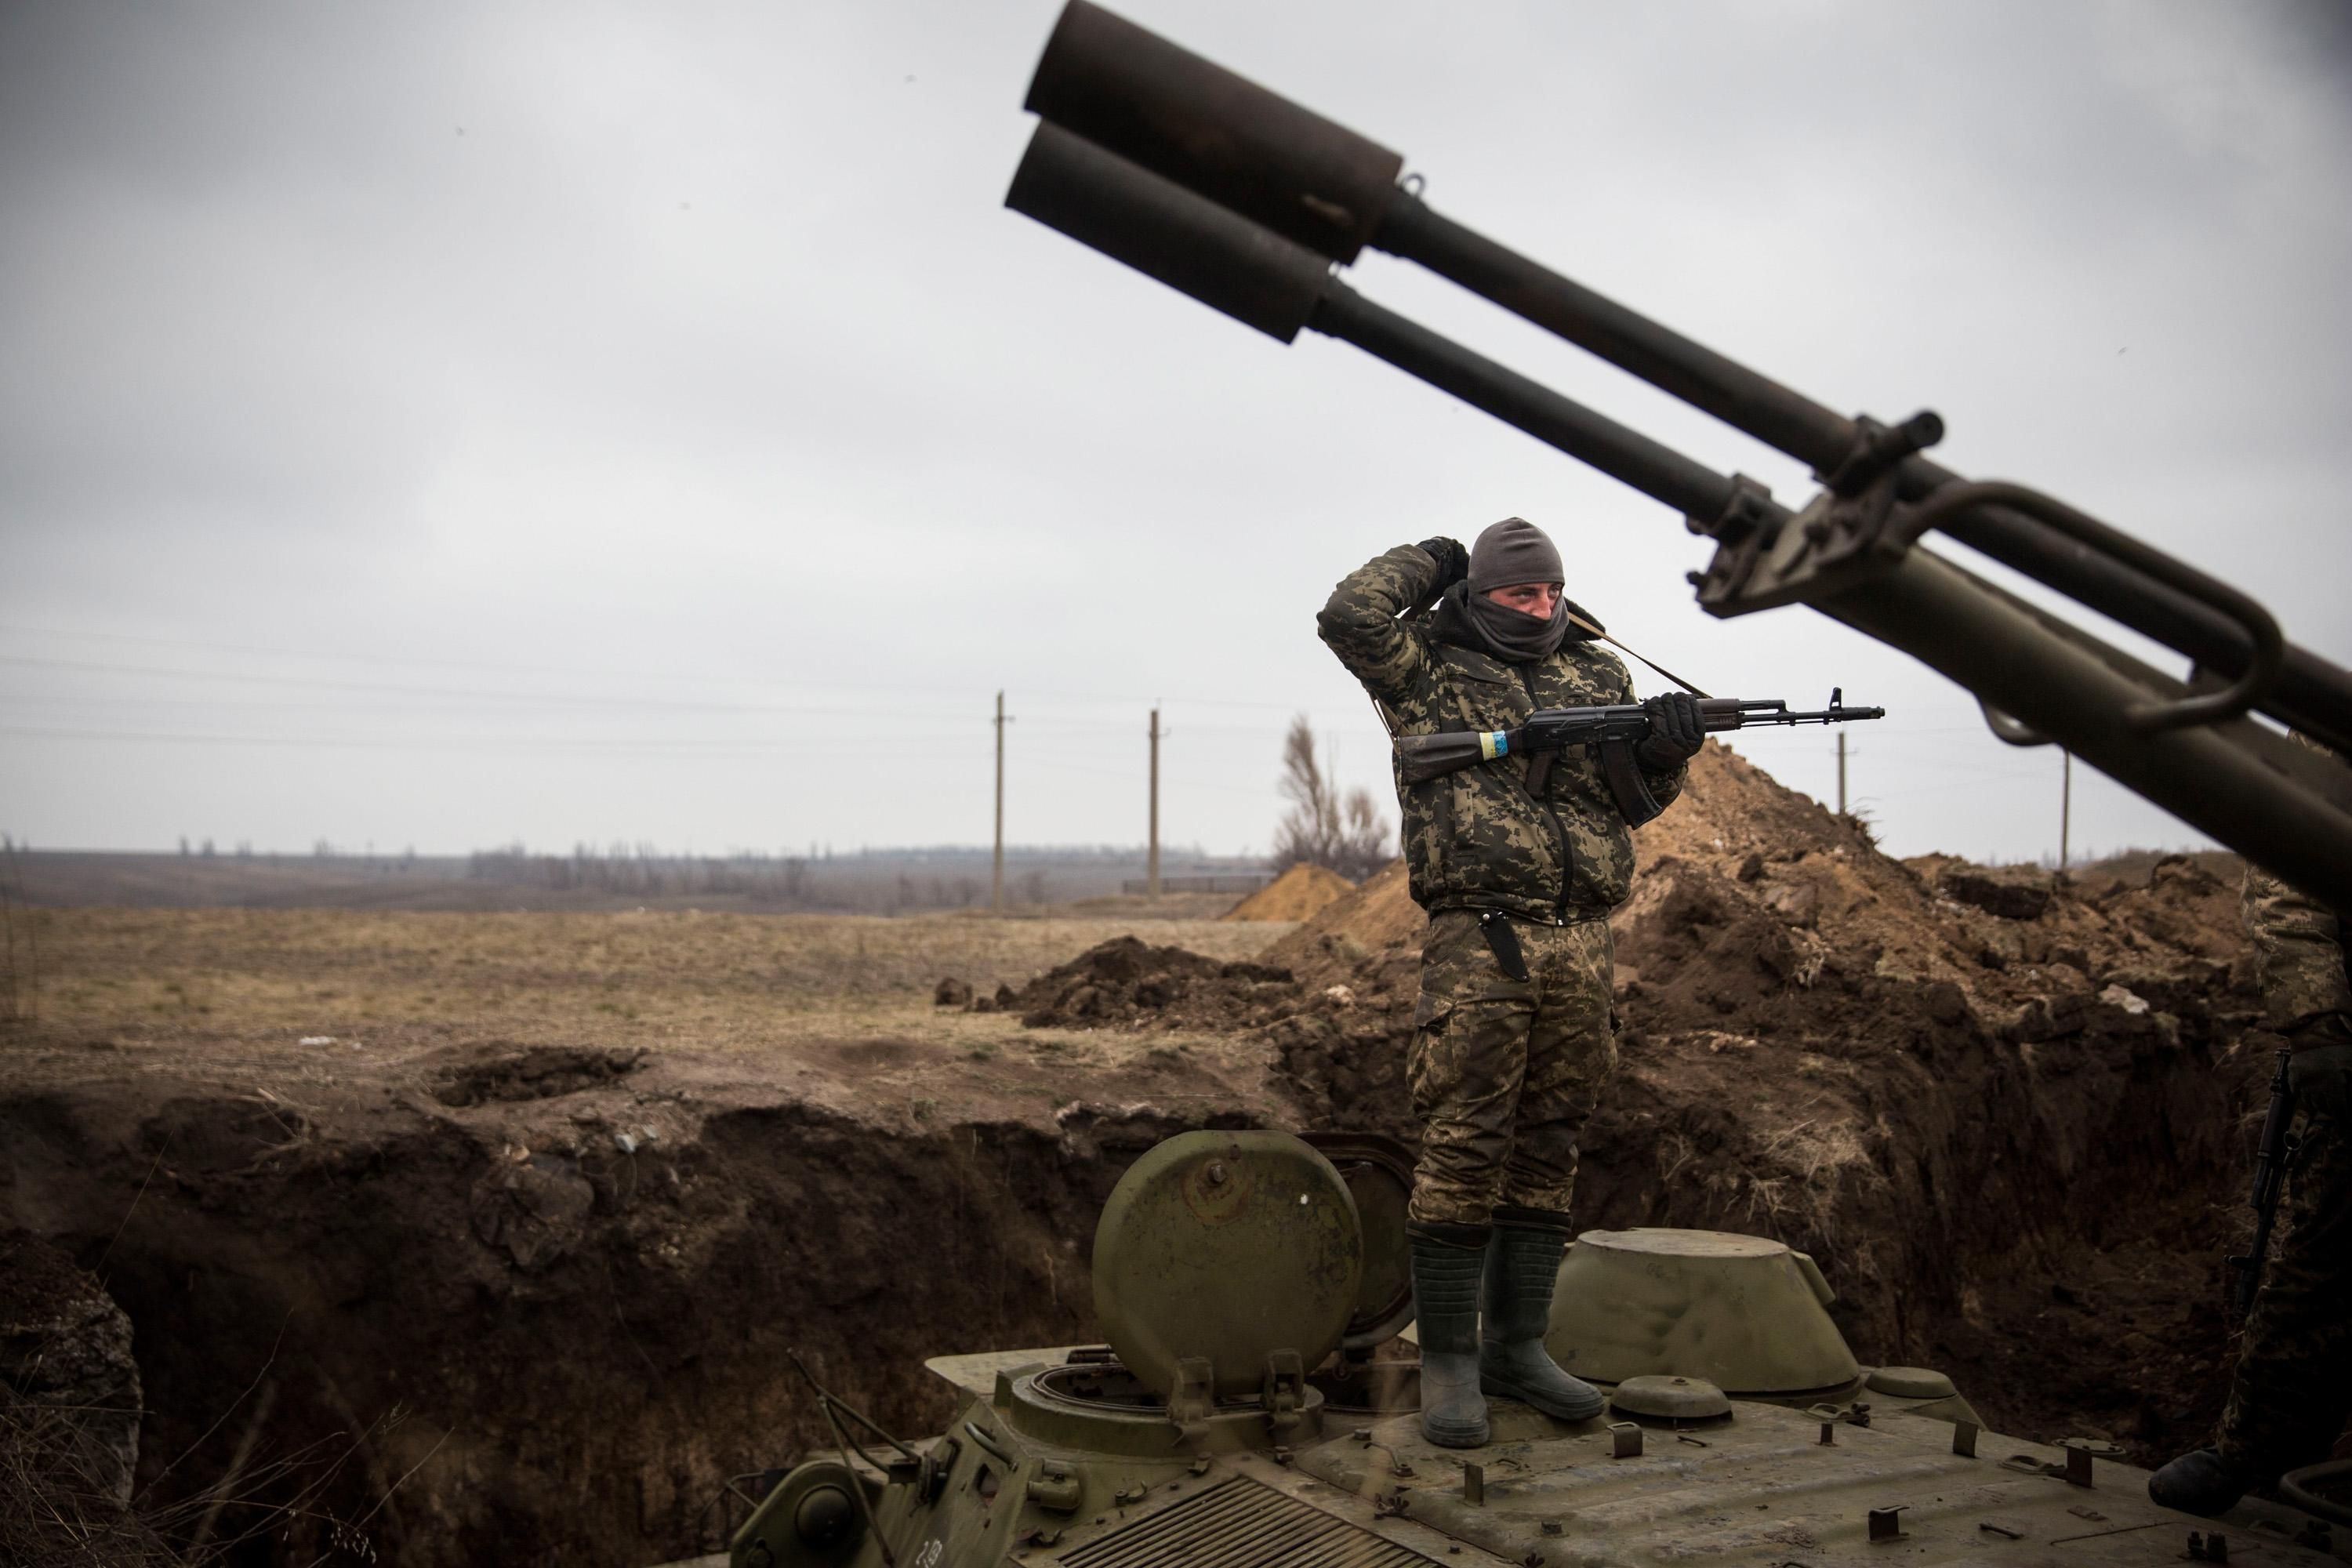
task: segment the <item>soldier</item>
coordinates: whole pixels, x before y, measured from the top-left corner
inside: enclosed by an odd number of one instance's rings
[[[2342,919],[2327,906],[2249,865],[2244,903],[2268,1024],[2289,1042],[2289,1079],[2301,1121],[2300,1141],[2289,1178],[2284,1229],[2254,1300],[2215,1445],[2177,1458],[2153,1474],[2148,1493],[2158,1504],[2205,1516],[2222,1514],[2253,1486],[2268,1486],[2287,1470],[2326,1459],[2352,1409],[2352,977],[2348,977]]]
[[[1407,1078],[1423,1133],[1408,1222],[1422,1361],[1423,1431],[1436,1444],[1474,1447],[1488,1439],[1485,1393],[1517,1398],[1564,1420],[1599,1412],[1601,1394],[1555,1364],[1544,1349],[1554,1278],[1569,1239],[1579,1136],[1614,1064],[1610,910],[1628,896],[1633,864],[1630,831],[1591,754],[1507,756],[1398,790],[1412,895],[1430,916]],[[1540,529],[1514,517],[1485,530],[1471,551],[1445,537],[1391,550],[1342,580],[1318,617],[1321,636],[1402,734],[1510,729],[1538,709],[1633,701],[1626,668],[1594,639],[1601,627],[1564,597],[1561,556]],[[1634,748],[1645,784],[1661,805],[1675,797],[1703,739],[1696,701],[1680,692],[1648,700],[1650,731]],[[1435,598],[1433,615],[1400,617]]]

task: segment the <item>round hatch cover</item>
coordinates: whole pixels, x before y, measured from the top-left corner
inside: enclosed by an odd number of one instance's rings
[[[1200,1358],[1209,1362],[1215,1397],[1227,1400],[1260,1393],[1273,1352],[1292,1350],[1308,1373],[1339,1343],[1358,1304],[1364,1250],[1360,1224],[1349,1187],[1326,1158],[1294,1136],[1271,1131],[1199,1131],[1169,1138],[1147,1152],[1122,1176],[1104,1207],[1095,1237],[1093,1269],[1096,1312],[1106,1341],[1138,1379],[1165,1401],[1177,1384],[1177,1363]]]
[[[1874,1369],[1867,1377],[1867,1387],[1872,1391],[1892,1398],[1938,1399],[1953,1396],[1958,1391],[1948,1375],[1933,1369],[1906,1366],[1888,1366]]]
[[[1330,1161],[1354,1197],[1363,1237],[1363,1266],[1357,1301],[1340,1346],[1348,1352],[1366,1352],[1394,1338],[1414,1318],[1406,1216],[1412,1182],[1413,1156],[1396,1137],[1372,1132],[1311,1131],[1300,1138]]]
[[[1624,1380],[1613,1392],[1610,1403],[1618,1413],[1675,1420],[1696,1420],[1729,1415],[1729,1401],[1720,1387],[1705,1379],[1645,1373]]]

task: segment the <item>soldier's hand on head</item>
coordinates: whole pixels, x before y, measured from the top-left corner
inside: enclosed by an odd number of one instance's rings
[[[2340,1120],[2352,1121],[2352,1044],[2343,1043],[2339,1037],[2330,1033],[2315,1040],[2299,1037],[2293,1040],[2295,1048],[2289,1061],[2290,1082],[2298,1104],[2308,1111],[2325,1113]]]
[[[1634,747],[1635,761],[1651,772],[1667,772],[1683,764],[1701,749],[1705,734],[1696,700],[1690,693],[1676,691],[1652,697],[1641,704],[1647,716],[1648,732]]]
[[[1423,541],[1418,547],[1435,561],[1438,572],[1436,589],[1444,589],[1467,578],[1469,562],[1467,549],[1457,541],[1444,536]]]

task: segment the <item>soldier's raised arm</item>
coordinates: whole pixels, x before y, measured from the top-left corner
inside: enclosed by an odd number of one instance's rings
[[[1399,545],[1370,561],[1340,581],[1318,616],[1318,634],[1344,665],[1377,698],[1394,706],[1407,701],[1425,679],[1429,656],[1425,644],[1397,617],[1467,574],[1467,552],[1454,541],[1434,538],[1422,545]]]

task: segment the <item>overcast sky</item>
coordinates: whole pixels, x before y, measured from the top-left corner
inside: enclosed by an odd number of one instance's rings
[[[1551,530],[1570,560],[1570,591],[1628,641],[1719,693],[1884,703],[1891,718],[1854,733],[1850,789],[1895,849],[2022,858],[2056,849],[2059,757],[2002,747],[1942,678],[1802,608],[1715,623],[1682,581],[1707,552],[1666,510],[1329,339],[1284,349],[1000,207],[1031,123],[1018,105],[1058,4],[130,4],[19,0],[0,9],[0,828],[46,847],[167,847],[183,835],[272,847],[646,842],[707,851],[987,840],[992,692],[1009,693],[1008,837],[1030,844],[1140,840],[1148,709],[1165,708],[1165,836],[1226,853],[1270,842],[1281,727],[1310,713],[1347,781],[1389,792],[1376,722],[1312,628],[1335,578],[1386,546],[1521,513]],[[2352,31],[2336,4],[1429,4],[1128,0],[1134,18],[1406,153],[1437,207],[1840,408],[1946,416],[1951,466],[2047,488],[2257,593],[2305,646],[2352,663]],[[1363,290],[1793,501],[1807,490],[1799,467],[1402,263],[1372,258],[1355,270]],[[2077,769],[2074,847],[2196,842],[2188,827]],[[1832,742],[1818,730],[1738,742],[1792,786],[1830,795]]]

